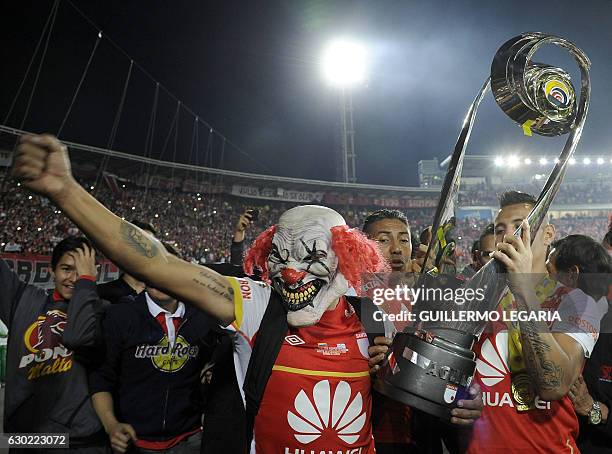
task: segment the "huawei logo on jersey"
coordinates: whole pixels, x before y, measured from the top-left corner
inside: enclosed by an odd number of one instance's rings
[[[295,431],[294,436],[297,441],[304,444],[310,443],[318,439],[324,431],[333,431],[339,439],[348,444],[354,444],[359,438],[359,433],[363,428],[366,421],[366,414],[363,410],[363,401],[361,393],[357,393],[351,401],[352,389],[346,381],[340,381],[332,395],[329,380],[322,380],[315,384],[311,399],[304,390],[300,391],[294,400],[295,412],[288,411],[287,418],[290,427]]]
[[[476,364],[476,368],[484,385],[490,387],[502,381],[509,374],[509,370],[507,361],[508,355],[508,332],[505,330],[499,332],[495,337],[495,346],[490,339],[486,339],[481,347],[480,356],[477,360]]]
[[[489,338],[483,342],[480,353],[480,358],[477,359],[476,366],[477,371],[483,384],[488,387],[492,387],[505,379],[510,373],[507,360],[508,356],[508,332],[505,330],[499,332],[495,337],[495,346]],[[486,407],[515,407],[515,402],[509,392],[487,391],[483,391],[483,401]],[[551,403],[546,401],[541,400],[538,396],[535,396],[535,408],[539,410],[551,410]]]

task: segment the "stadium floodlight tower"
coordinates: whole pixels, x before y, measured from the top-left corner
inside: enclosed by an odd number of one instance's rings
[[[367,57],[366,47],[358,42],[346,39],[335,39],[328,44],[323,53],[322,66],[323,75],[330,84],[339,90],[340,100],[342,152],[342,181],[356,183],[355,158],[355,151],[352,89],[364,83],[366,77]]]

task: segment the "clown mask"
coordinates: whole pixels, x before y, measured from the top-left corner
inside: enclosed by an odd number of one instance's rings
[[[385,262],[374,242],[367,239],[361,232],[347,227],[342,216],[330,208],[312,205],[294,207],[282,214],[277,225],[270,228],[259,236],[247,253],[244,263],[247,274],[251,274],[255,266],[261,269],[263,279],[271,281],[272,286],[279,295],[288,311],[287,318],[289,325],[295,327],[311,326],[317,323],[325,311],[334,308],[340,297],[346,293],[350,285],[358,288],[361,273],[378,271]]]
[[[280,218],[273,239],[268,261],[269,274],[273,287],[280,295],[288,310],[288,323],[292,326],[306,326],[316,324],[324,312],[337,302],[339,297],[348,291],[348,284],[345,278],[338,270],[338,259],[332,248],[332,237],[331,228],[345,224],[344,219],[336,212],[328,208],[316,206],[303,206],[288,210]]]

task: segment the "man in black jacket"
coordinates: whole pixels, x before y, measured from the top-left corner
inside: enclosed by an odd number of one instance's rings
[[[113,449],[118,452],[136,452],[195,453],[200,451],[202,404],[200,390],[200,372],[211,355],[214,337],[210,329],[216,324],[202,312],[152,287],[148,287],[131,302],[109,306],[104,319],[102,331],[106,347],[103,362],[90,373],[90,387],[94,407],[109,436]],[[165,244],[167,250],[176,255],[172,247]]]
[[[50,294],[39,288],[25,283],[0,259],[0,317],[9,330],[4,418],[4,433],[69,433],[71,451],[90,454],[107,452],[107,443],[100,423],[90,403],[85,367],[80,359],[91,356],[91,352],[86,352],[87,347],[94,346],[96,311],[101,311],[101,303],[96,292],[95,279],[95,253],[85,238],[69,237],[59,243],[54,249],[51,262],[51,272],[55,281],[55,290]]]

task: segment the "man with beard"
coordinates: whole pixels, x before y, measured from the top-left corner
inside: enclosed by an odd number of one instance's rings
[[[509,191],[500,196],[500,209],[495,219],[496,251],[491,255],[507,268],[509,285],[512,291],[503,296],[498,306],[498,311],[536,311],[543,310],[558,314],[560,319],[552,322],[527,320],[515,322],[501,320],[489,323],[474,349],[477,355],[475,379],[483,389],[485,407],[482,416],[475,424],[467,452],[473,454],[502,451],[519,452],[577,452],[576,440],[578,431],[578,422],[568,394],[593,348],[597,333],[584,328],[590,325],[596,332],[601,317],[597,317],[598,307],[585,307],[577,314],[580,305],[567,294],[567,288],[556,283],[547,273],[546,262],[547,252],[554,239],[555,228],[545,219],[537,232],[531,232],[525,220],[537,201],[531,195],[516,191]],[[522,227],[522,237],[515,237],[513,232]],[[535,237],[531,244],[532,233]]]

